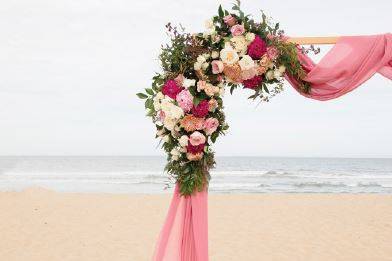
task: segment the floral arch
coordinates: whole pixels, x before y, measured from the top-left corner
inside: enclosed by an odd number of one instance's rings
[[[227,88],[232,92],[241,86],[255,91],[249,98],[267,101],[283,90],[284,75],[289,73],[299,84],[299,89],[305,93],[309,92],[310,84],[303,80],[306,74],[298,58],[296,44],[287,41],[283,31],[279,29],[279,24],[270,24],[265,14],[261,13],[261,22],[257,22],[243,13],[238,2],[232,8],[234,12],[230,13],[219,6],[218,14],[206,22],[204,32],[192,35],[172,26],[169,22],[166,26],[171,42],[163,47],[159,57],[163,71],[153,77],[152,87],[145,89],[145,93],[138,93],[139,98],[145,99],[145,106],[148,116],[152,117],[157,129],[157,137],[162,138],[162,146],[168,155],[168,162],[165,169],[177,182],[183,195],[191,194],[195,189],[201,190],[209,181],[209,170],[215,165],[214,154],[211,147],[218,137],[226,132],[229,127],[225,120],[222,98]]]

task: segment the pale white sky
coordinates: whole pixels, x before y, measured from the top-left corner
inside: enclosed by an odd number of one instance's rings
[[[1,2],[0,8],[0,155],[163,155],[154,138],[154,127],[148,118],[144,117],[143,103],[134,95],[145,87],[149,87],[154,71],[159,70],[157,59],[160,45],[165,41],[164,26],[168,21],[180,22],[191,32],[201,31],[205,20],[215,13],[220,2],[229,8],[232,1],[215,1],[155,0],[151,1],[101,0],[68,1],[64,0],[16,0]],[[304,98],[287,86],[285,92],[268,103],[256,107],[256,103],[247,100],[248,90],[237,90],[233,96],[227,95],[225,99],[227,119],[231,127],[228,136],[220,138],[215,148],[218,155],[376,157],[392,157],[392,82],[377,75],[355,91],[335,101],[319,102]],[[375,34],[389,32],[392,21],[390,14],[392,2],[388,0],[368,1],[351,0],[267,1],[250,1],[243,1],[243,8],[258,18],[260,8],[280,23],[288,35],[299,36]]]

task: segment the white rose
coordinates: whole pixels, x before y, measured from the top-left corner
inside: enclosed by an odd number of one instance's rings
[[[266,72],[265,76],[267,79],[268,80],[272,80],[274,77],[274,71],[270,70]]]
[[[228,46],[226,47],[220,51],[220,56],[222,61],[227,64],[231,65],[235,63],[239,60],[239,57],[237,53],[231,46]]]
[[[245,37],[246,41],[251,42],[255,39],[255,35],[256,34],[252,33],[249,32],[245,34]]]
[[[201,70],[201,66],[202,64],[198,62],[195,62],[194,65],[194,70],[199,71],[197,70]]]
[[[241,68],[242,71],[251,69],[255,66],[255,63],[252,58],[248,55],[244,55],[239,62],[239,64]]]
[[[203,56],[206,60],[209,58],[210,58],[210,54],[208,53],[204,53]]]
[[[280,65],[282,66],[279,66],[278,70],[283,74],[285,72],[286,68],[284,65]]]
[[[192,86],[195,86],[196,82],[197,81],[193,79],[189,79],[185,78],[183,81],[183,84],[182,85],[186,88],[188,88]]]
[[[246,40],[244,36],[240,35],[242,36],[236,36],[232,37],[230,41],[231,41],[234,47],[235,51],[242,55],[246,53],[247,49],[247,45],[248,45]]]
[[[182,108],[173,104],[173,105],[170,109],[168,117],[170,117],[174,119],[179,119],[184,116],[184,112]]]
[[[202,64],[207,61],[206,60],[206,59],[203,55],[199,55],[197,58],[197,62],[201,64]]]
[[[202,64],[202,69],[205,70],[208,68],[209,64],[209,63],[206,62]]]
[[[211,56],[214,60],[215,59],[219,57],[219,52],[217,51],[212,51]]]
[[[165,118],[163,123],[164,125],[164,127],[170,131],[174,130],[175,125],[176,127],[177,121],[177,120],[172,118],[166,117]],[[166,137],[169,135],[164,136]]]
[[[179,140],[179,144],[183,147],[186,147],[188,144],[189,137],[186,135],[182,135],[184,136],[181,136]]]

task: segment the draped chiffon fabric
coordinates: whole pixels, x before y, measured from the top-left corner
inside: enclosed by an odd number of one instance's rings
[[[307,94],[301,92],[297,80],[286,74],[286,79],[299,92],[306,97],[319,100],[330,100],[341,96],[353,90],[378,72],[388,78],[392,80],[392,34],[384,34],[386,35],[342,37],[326,56],[317,64],[304,54],[298,52],[299,58],[308,74],[305,80],[311,84],[311,92]],[[208,261],[208,228],[207,205],[207,188],[200,192],[196,192],[189,196],[180,196],[178,184],[177,183],[167,216],[156,246],[153,261]]]
[[[392,34],[388,34],[368,36],[352,36],[340,37],[338,41],[335,45],[321,60],[317,65],[306,55],[299,51],[298,55],[303,67],[307,73],[305,80],[311,84],[311,91],[307,94],[301,92],[298,82],[292,77],[286,74],[286,78],[295,89],[303,95],[309,98],[320,100],[328,100],[337,98],[353,90],[370,78],[376,73],[378,73],[392,80]]]
[[[179,186],[176,184],[171,204],[163,227],[158,240],[154,254],[153,261],[208,261],[208,205],[207,188],[200,192],[196,190],[192,195],[186,196],[181,196],[179,192]]]

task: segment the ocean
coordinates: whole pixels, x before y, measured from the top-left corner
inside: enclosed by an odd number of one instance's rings
[[[392,193],[392,159],[336,158],[299,158],[257,157],[217,157],[217,167],[211,173],[212,177],[209,188],[210,193]],[[0,157],[0,191],[18,191],[31,187],[40,187],[62,192],[103,193],[169,193],[173,188],[173,183],[164,172],[165,158],[158,157],[113,156],[53,157],[30,156],[22,157]]]

